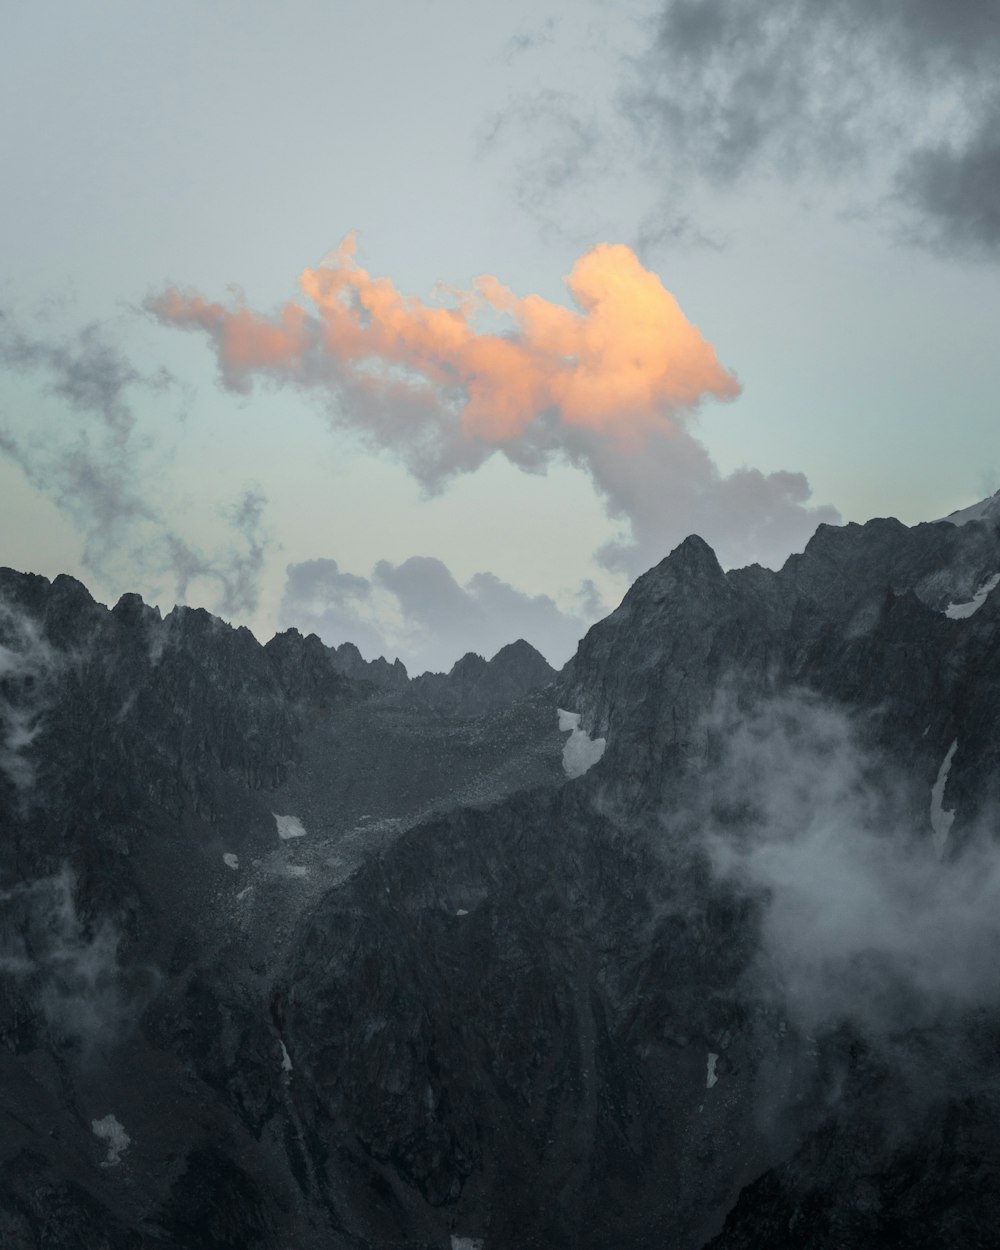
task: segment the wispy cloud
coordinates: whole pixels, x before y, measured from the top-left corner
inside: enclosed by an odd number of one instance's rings
[[[558,22],[554,16],[550,16],[531,27],[521,29],[511,36],[504,47],[503,58],[507,65],[525,54],[553,43]]]
[[[597,109],[570,92],[548,87],[518,96],[486,122],[478,146],[479,159],[502,154],[511,165],[511,185],[517,205],[540,226],[544,234],[560,237],[568,232],[565,198],[569,193],[579,205],[585,189],[609,174],[616,163],[614,150],[609,143],[605,123]],[[592,221],[589,234],[600,233],[600,225]]]
[[[154,435],[138,421],[137,408],[163,396],[187,398],[187,388],[165,368],[151,373],[140,371],[112,341],[108,329],[94,322],[65,337],[24,327],[10,313],[0,313],[0,367],[30,378],[43,391],[60,401],[57,414],[39,412],[0,425],[0,453],[18,465],[29,482],[72,520],[83,540],[82,565],[110,584],[141,585],[146,593],[173,593],[182,602],[195,579],[215,584],[214,608],[230,615],[253,611],[258,599],[258,580],[268,543],[263,517],[266,500],[255,486],[244,491],[233,507],[222,507],[221,518],[237,541],[215,550],[189,540],[156,499],[170,440],[161,433]]]
[[[178,380],[166,368],[150,375],[140,372],[108,342],[99,323],[89,323],[67,339],[49,339],[29,334],[13,320],[10,314],[0,310],[0,367],[42,376],[49,391],[68,403],[76,412],[96,416],[118,444],[125,444],[133,433],[135,417],[130,398],[135,391],[159,392],[178,388]]]

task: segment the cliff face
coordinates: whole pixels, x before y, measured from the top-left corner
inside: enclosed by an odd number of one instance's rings
[[[1000,900],[993,839],[1000,757],[999,538],[990,516],[961,525],[826,527],[778,573],[756,568],[724,573],[702,540],[691,538],[637,582],[616,612],[592,629],[557,682],[525,644],[461,662],[444,683],[347,676],[344,656],[290,630],[265,646],[198,611],[157,615],[129,596],[109,613],[72,580],[0,574],[3,809],[0,1038],[0,1230],[13,1246],[459,1246],[692,1247],[993,1244],[1000,997],[990,982]],[[578,713],[585,732],[608,740],[603,759],[581,778],[566,781],[556,708]]]

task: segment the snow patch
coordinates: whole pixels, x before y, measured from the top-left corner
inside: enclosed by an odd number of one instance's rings
[[[272,813],[276,822],[277,832],[280,839],[285,841],[306,836],[306,831],[301,821],[297,816],[281,815]]]
[[[956,814],[955,810],[948,810],[943,808],[945,790],[952,763],[959,741],[954,739],[939,769],[936,781],[931,791],[930,814],[933,842],[937,858],[941,860],[944,854],[952,825]]]
[[[287,1049],[283,1040],[279,1038],[279,1043],[281,1050],[281,1069],[283,1073],[291,1073],[293,1069],[293,1064]]]
[[[999,492],[964,509],[958,510],[939,520],[947,522],[957,526],[961,526],[973,521],[988,520],[997,512],[1000,507]]]
[[[482,1250],[485,1246],[485,1239],[479,1238],[451,1235],[451,1250]]]
[[[708,1052],[707,1057],[707,1065],[706,1088],[710,1089],[714,1087],[718,1080],[716,1068],[719,1056],[714,1052]]]
[[[456,910],[455,915],[460,917],[465,916],[469,914],[467,909],[461,908]]]
[[[117,1167],[121,1162],[122,1156],[128,1148],[131,1140],[123,1126],[112,1113],[110,1113],[102,1118],[93,1120],[91,1126],[94,1135],[107,1142],[107,1157],[100,1165],[105,1168]]]
[[[239,859],[237,855],[233,853],[224,853],[222,857],[224,865],[233,870],[238,870],[239,866]]]
[[[563,747],[563,769],[568,778],[575,778],[583,775],[602,758],[606,745],[606,738],[592,739],[588,733],[579,727],[581,715],[561,709],[557,709],[559,728],[560,732],[567,732],[571,735]]]
[[[944,610],[944,614],[951,619],[964,619],[972,616],[985,602],[989,595],[1000,583],[1000,574],[996,574],[982,583],[977,589],[972,600],[962,603],[951,602]]]

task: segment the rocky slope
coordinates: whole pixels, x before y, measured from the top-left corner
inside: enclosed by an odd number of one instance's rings
[[[1000,756],[1000,534],[988,507],[962,524],[827,526],[781,570],[722,571],[707,545],[692,537],[636,583],[617,611],[590,631],[557,683],[521,643],[489,662],[467,657],[441,682],[358,669],[351,655],[289,631],[264,647],[202,613],[179,610],[163,620],[129,596],[108,613],[71,580],[0,574],[3,809],[0,1038],[0,1243],[13,1246],[528,1247],[995,1245],[999,997],[991,970],[1000,947],[1000,877],[993,838]],[[582,730],[608,741],[603,758],[581,778],[566,780],[556,708],[580,714]]]

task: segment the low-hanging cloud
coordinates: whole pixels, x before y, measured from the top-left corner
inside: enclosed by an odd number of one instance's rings
[[[0,890],[0,902],[6,923],[0,926],[0,975],[33,985],[33,997],[50,1026],[60,1035],[80,1042],[86,1055],[96,1047],[114,1043],[126,1027],[129,1006],[127,988],[118,959],[119,935],[109,918],[92,924],[85,922],[77,906],[74,874],[66,865],[58,873]]]
[[[804,691],[760,703],[750,714],[723,698],[708,721],[709,738],[715,737],[719,754],[701,783],[712,804],[707,845],[719,875],[763,900],[762,972],[778,988],[790,1017],[809,1031],[850,1021],[879,1035],[931,1021],[942,1012],[1000,1002],[1000,990],[994,972],[1000,953],[1000,852],[991,838],[971,841],[961,853],[939,862],[934,850],[929,813],[926,824],[913,824],[914,805],[906,800],[912,782],[864,745],[859,725],[849,712]]]
[[[491,275],[478,279],[471,291],[448,290],[449,306],[430,305],[399,293],[388,279],[371,277],[357,262],[352,234],[327,261],[300,276],[300,289],[311,307],[289,301],[269,317],[238,303],[227,306],[172,288],[148,299],[145,306],[161,323],[204,333],[213,345],[224,385],[244,392],[258,379],[303,387],[328,399],[334,419],[359,431],[371,446],[390,449],[426,489],[437,490],[454,474],[473,471],[496,452],[527,471],[540,471],[557,456],[586,469],[613,514],[631,523],[632,541],[618,544],[608,560],[634,574],[693,529],[692,516],[702,517],[724,560],[731,546],[753,559],[779,560],[807,539],[819,522],[838,519],[834,510],[809,507],[809,486],[802,474],[743,471],[725,478],[690,429],[689,416],[706,399],[732,400],[741,386],[660,281],[626,246],[601,244],[579,258],[566,282],[576,308],[563,307],[536,296],[518,297]],[[758,533],[768,537],[759,549],[746,538]],[[501,322],[502,329],[481,328],[482,318]]]
[[[47,640],[37,622],[22,610],[0,599],[0,776],[8,781],[23,799],[34,783],[35,775],[30,749],[40,730],[47,702],[49,679],[61,669],[62,658]]]
[[[316,559],[289,565],[280,612],[282,624],[317,633],[329,646],[352,641],[366,657],[402,658],[412,676],[423,671],[447,671],[462,655],[471,650],[490,658],[503,646],[522,636],[557,666],[569,657],[586,628],[605,610],[590,583],[582,588],[578,612],[565,612],[547,595],[527,595],[489,572],[478,572],[463,587],[443,562],[433,557],[412,557],[397,565],[380,560],[369,578],[341,571],[334,559]]]
[[[933,248],[1000,256],[1000,92],[995,71],[1000,49],[1000,8],[980,0],[827,0],[669,0],[660,7],[653,44],[633,63],[622,103],[643,137],[658,143],[662,167],[683,175],[701,174],[714,186],[736,183],[750,173],[775,173],[785,178],[864,173],[882,208],[901,214],[900,227],[909,239]]]

